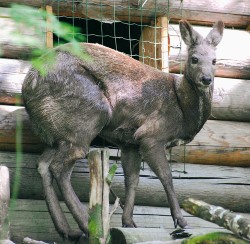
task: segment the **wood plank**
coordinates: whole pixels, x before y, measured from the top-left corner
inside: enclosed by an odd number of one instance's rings
[[[250,79],[250,49],[245,48],[250,42],[250,36],[248,31],[242,30],[229,29],[225,29],[223,35],[222,41],[220,43],[217,47],[216,53],[217,57],[216,72],[216,76],[221,77],[233,78],[240,79]],[[170,42],[171,46],[169,61],[170,68],[170,72],[175,73],[183,73],[183,70],[186,59],[186,46],[184,42],[180,38],[180,33],[178,25],[169,25]],[[195,30],[205,37],[211,29],[211,27],[194,26]],[[234,45],[235,42],[238,45]]]
[[[249,179],[250,168],[227,167],[206,165],[196,165],[186,164],[186,174],[179,172],[183,170],[183,164],[172,164],[173,169],[174,183],[176,193],[180,204],[187,198],[192,197],[197,199],[201,199],[211,204],[221,206],[236,212],[246,212],[250,213],[250,208],[249,203],[250,199],[249,190],[250,190]],[[37,170],[36,163],[38,159],[38,154],[23,154],[23,160],[21,166],[21,170],[19,197],[26,199],[44,199],[41,180]],[[159,206],[168,206],[165,192],[160,182],[151,171],[145,170],[140,173],[140,182],[137,190],[136,201],[136,205]],[[81,201],[88,201],[89,197],[89,172],[86,161],[82,161],[77,163],[72,174],[71,182],[77,194]],[[13,186],[15,180],[16,162],[16,157],[15,153],[5,152],[1,152],[0,155],[1,164],[7,166],[10,171],[11,186]],[[121,170],[115,176],[112,185],[113,190],[124,202],[124,176]],[[57,191],[60,200],[62,198],[58,190]],[[113,201],[115,199],[109,198]]]
[[[3,240],[8,240],[10,237],[9,229],[10,225],[9,220],[9,212],[10,192],[10,186],[9,171],[7,167],[5,166],[0,165],[0,241]]]
[[[56,15],[58,13],[63,16],[87,17],[96,19],[128,21],[128,19],[133,22],[138,22],[149,23],[155,17],[167,16],[171,21],[178,21],[181,19],[186,19],[193,22],[206,24],[210,24],[215,20],[221,19],[223,21],[229,26],[239,27],[245,29],[249,23],[250,19],[249,13],[250,7],[249,1],[245,0],[240,2],[236,0],[229,0],[225,2],[211,0],[204,2],[193,0],[186,2],[181,0],[173,1],[158,0],[156,5],[154,1],[147,1],[143,7],[138,6],[138,1],[129,1],[119,0],[115,1],[115,9],[114,6],[114,1],[108,0],[100,4],[100,0],[93,0],[83,1],[75,3],[74,14],[72,10],[72,0],[61,1],[59,8],[56,0],[51,3]],[[12,3],[18,3],[36,7],[40,7],[44,4],[50,4],[51,1],[47,0],[39,0],[35,1],[29,0],[0,0],[0,6],[8,6]]]
[[[49,48],[53,48],[53,30],[51,25],[52,23],[51,19],[47,16],[46,23],[47,23],[46,30],[46,47]],[[51,5],[46,5],[46,10],[47,14],[52,15],[53,13],[53,9]]]
[[[152,26],[150,26],[144,27],[141,36],[139,44],[139,54],[140,60],[141,62],[156,68],[164,72],[169,72],[169,67],[168,58],[170,45],[169,47],[168,25],[168,18],[166,17],[160,17],[156,19],[156,23]]]
[[[185,161],[191,163],[217,164],[235,166],[241,166],[246,167],[250,165],[250,123],[246,122],[225,121],[213,120],[208,120],[201,131],[196,136],[192,142],[188,144],[185,148],[182,146],[174,148],[172,159],[178,162],[183,162],[185,156]],[[22,145],[25,152],[40,152],[44,147],[38,138],[32,133],[29,118],[24,108],[16,106],[6,106],[0,105],[0,150],[15,151],[17,115],[22,121],[23,126],[22,135],[23,141]]]
[[[229,79],[216,77],[215,80],[215,84],[213,97],[212,110],[211,119],[225,120],[244,121],[250,121],[250,109],[249,96],[248,91],[250,91],[250,80],[233,79]]]
[[[244,121],[250,121],[250,105],[248,101],[250,86],[250,80],[236,79],[229,79],[225,78],[215,77],[215,84],[213,100],[212,109],[212,114],[211,119],[225,120]],[[21,90],[22,84],[27,73],[30,67],[29,62],[20,60],[10,59],[0,59],[0,104],[5,104],[9,105],[18,104],[22,104],[21,94]]]
[[[31,27],[25,26],[21,23],[15,22],[10,16],[10,8],[0,8],[0,24],[1,32],[5,34],[0,36],[1,57],[16,58],[21,58],[26,59],[30,57],[35,47],[31,42],[27,42],[27,38],[35,38],[37,46],[44,47],[45,41],[41,37],[43,34],[43,30],[40,30],[42,34],[38,35],[37,32]],[[26,40],[23,44],[23,39]],[[20,36],[24,38],[20,39]]]
[[[22,243],[22,239],[27,236],[34,239],[48,242],[67,243],[72,243],[61,240],[55,229],[46,207],[45,201],[39,200],[17,199],[19,200],[14,200],[11,211],[11,226],[12,240],[18,243]],[[174,229],[169,209],[164,207],[159,207],[135,206],[134,213],[134,218],[137,224],[141,228],[161,228],[166,228],[166,231],[172,232]],[[199,230],[200,232],[205,231],[209,232],[216,231],[222,231],[223,229],[213,224],[192,216],[183,211],[184,215],[188,220],[193,229]],[[121,227],[121,217],[122,211],[119,207],[111,219],[111,227]],[[78,228],[76,223],[73,219],[64,203],[62,201],[60,204],[63,210],[66,214],[67,219],[74,229]],[[85,202],[84,205],[88,205]]]

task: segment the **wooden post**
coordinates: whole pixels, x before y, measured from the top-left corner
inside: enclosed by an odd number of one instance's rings
[[[109,158],[107,149],[99,149],[90,152],[88,156],[89,167],[90,171],[90,189],[89,212],[89,244],[105,244],[109,235],[109,185],[106,180],[106,178],[108,175],[109,167],[108,160]]]
[[[151,66],[159,69],[165,72],[169,72],[169,64],[168,60],[169,52],[169,46],[168,23],[168,18],[166,17],[158,17],[157,19],[154,27],[145,27],[143,30],[140,40],[139,47],[139,51],[140,61]]]
[[[49,48],[53,48],[53,30],[51,20],[48,15],[46,21],[47,22],[46,27],[46,47]],[[46,11],[49,15],[52,14],[53,14],[52,6],[46,5]]]
[[[6,240],[10,238],[9,227],[8,211],[10,198],[10,194],[9,177],[9,171],[7,167],[5,166],[0,166],[0,243],[2,239],[3,240]]]

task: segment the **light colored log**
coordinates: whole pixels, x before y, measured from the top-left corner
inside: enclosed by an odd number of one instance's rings
[[[94,150],[89,153],[88,158],[90,170],[90,188],[89,211],[89,225],[88,223],[89,231],[89,243],[92,244],[102,244],[103,232],[102,209],[102,204],[103,204],[102,200],[103,188],[102,190],[103,182],[103,171],[101,155],[101,151],[99,150]]]
[[[172,240],[172,238],[170,234],[166,229],[156,228],[148,229],[150,228],[112,228],[111,231],[111,237],[113,242],[114,240],[114,243],[125,244],[132,244],[140,242],[149,241],[161,241]]]
[[[215,84],[213,98],[211,118],[216,119],[223,120],[246,121],[250,121],[250,105],[249,100],[250,92],[249,94],[250,88],[250,80],[230,79],[215,77]]]
[[[23,241],[23,244],[47,244],[49,243],[44,243],[46,242],[34,240],[28,237],[25,237]]]
[[[156,68],[163,71],[164,72],[169,72],[169,65],[168,61],[169,49],[168,23],[168,18],[166,17],[160,17],[156,19],[156,23],[153,24],[153,26],[144,27],[141,36],[139,44],[139,54],[140,60],[141,62]]]
[[[4,240],[6,240],[10,239],[9,224],[10,226],[9,219],[9,211],[10,191],[10,187],[9,172],[8,168],[5,166],[0,165],[0,242]]]
[[[223,120],[246,121],[250,121],[250,104],[248,101],[250,86],[250,80],[235,79],[231,79],[215,77],[215,85],[213,98],[211,119]],[[28,62],[8,59],[0,59],[0,103],[13,105],[14,104],[22,104],[21,91],[21,87],[26,74],[30,66]]]
[[[53,29],[51,23],[52,25],[52,22],[50,18],[49,19],[49,15],[52,15],[53,14],[53,10],[51,5],[46,5],[46,11],[48,15],[46,21],[47,26],[46,27],[46,47],[49,48],[53,48]]]
[[[23,238],[27,236],[36,240],[41,240],[49,243],[72,244],[72,242],[65,241],[60,238],[54,226],[49,214],[44,200],[35,200],[19,199],[15,201],[15,208],[11,208],[11,216],[16,221],[12,221],[11,229],[13,234],[13,241],[17,243],[22,243]],[[168,208],[162,207],[135,206],[134,211],[134,217],[139,228],[148,228],[161,229],[165,228],[165,231],[169,233],[174,230],[172,218],[170,214],[170,210]],[[192,216],[183,211],[183,215],[188,219],[190,224],[193,228],[189,230],[194,235],[209,233],[215,231],[223,231],[222,228],[214,224]],[[121,219],[122,211],[119,207],[111,219],[111,227],[122,227]],[[69,213],[69,211],[64,203],[62,201],[60,204],[69,222],[73,229],[78,228],[77,224]],[[85,203],[86,208],[89,207]]]
[[[250,41],[250,36],[248,32],[244,30],[226,29],[224,31],[222,40],[218,46],[216,52],[217,59],[216,70],[216,76],[223,77],[241,79],[250,79],[250,50],[245,48]],[[182,40],[181,42],[179,26],[174,24],[169,26],[169,30],[171,47],[169,61],[170,68],[170,72],[177,73],[183,72],[184,65],[186,58],[186,45]],[[204,37],[208,34],[211,29],[211,27],[194,26],[194,29],[198,31]],[[234,48],[232,50],[232,44]]]
[[[89,211],[89,240],[90,244],[105,244],[107,240],[109,233],[109,221],[110,223],[109,214],[109,185],[106,180],[108,174],[109,168],[109,164],[108,160],[109,158],[108,149],[101,150],[97,149],[92,151],[88,155],[88,161],[90,169],[90,188]]]
[[[194,140],[185,146],[174,147],[172,150],[172,159],[178,162],[199,163],[225,165],[249,167],[250,163],[249,159],[250,147],[249,149],[250,142],[250,138],[249,134],[250,128],[250,124],[244,122],[224,121],[208,120],[204,126],[194,139]]]
[[[28,116],[24,108],[25,107],[13,106],[1,106],[0,104],[0,150],[15,150],[16,138],[16,130],[18,122],[16,118],[20,118],[20,123],[22,123],[23,127],[21,132],[22,136],[23,150],[26,151],[27,149],[33,151],[41,151],[43,148],[43,146],[38,138],[34,136],[32,132],[31,127]]]
[[[37,41],[36,46],[44,47],[45,44],[43,39],[39,37],[36,31],[32,27],[24,26],[24,25],[14,21],[11,17],[9,8],[0,8],[0,24],[1,32],[5,34],[0,35],[1,56],[11,58],[24,58],[26,59],[30,57],[35,46],[30,43],[23,43],[23,39],[28,38],[33,38]],[[43,32],[41,29],[41,35]]]
[[[199,2],[195,0],[191,0],[187,2],[181,0],[168,2],[164,0],[157,1],[157,5],[152,1],[148,1],[142,6],[137,4],[143,1],[129,1],[119,0],[115,1],[116,8],[114,9],[114,1],[110,0],[104,1],[100,4],[100,0],[91,0],[75,3],[74,10],[74,14],[72,11],[72,0],[68,0],[60,2],[60,15],[80,17],[87,17],[96,19],[128,21],[128,19],[133,22],[137,22],[150,23],[152,16],[160,17],[167,16],[173,21],[177,22],[181,19],[186,19],[201,24],[209,24],[215,20],[221,19],[223,21],[229,26],[244,28],[246,28],[249,23],[249,2],[246,0],[239,2],[236,0],[230,0],[226,3],[219,3],[212,0],[205,2]],[[8,6],[12,3],[18,3],[36,7],[40,7],[44,4],[48,4],[52,3],[48,0],[39,0],[35,1],[29,0],[0,0],[0,6]],[[58,3],[53,1],[52,5],[56,15],[57,13]],[[168,10],[168,3],[170,8]]]
[[[204,200],[212,204],[221,206],[239,212],[250,212],[250,203],[249,186],[248,188],[250,168],[245,168],[218,166],[186,164],[186,174],[177,172],[176,170],[183,171],[183,164],[172,163],[172,167],[174,171],[173,174],[175,190],[181,205],[185,198],[191,197]],[[146,169],[140,172],[140,181],[136,196],[136,204],[140,205],[157,206],[168,206],[168,204],[165,192],[160,182],[151,171]],[[42,184],[37,169],[36,163],[38,159],[38,155],[28,154],[23,154],[23,160],[20,179],[20,184],[19,197],[24,198],[43,199],[43,195]],[[86,160],[77,163],[72,174],[72,184],[81,201],[89,201],[89,172]],[[1,152],[0,157],[3,163],[9,167],[11,176],[11,185],[14,185],[16,167],[15,158],[15,153],[5,152]],[[117,195],[124,201],[124,177],[121,168],[118,168],[117,172],[113,180],[112,188]],[[63,200],[58,191],[59,199]]]
[[[190,199],[185,200],[183,206],[186,211],[196,216],[217,224],[220,226],[222,226],[231,231],[238,236],[246,240],[250,241],[250,220],[245,218],[241,215],[230,212],[230,210],[225,209],[221,207],[211,205],[203,201],[197,200],[192,198]]]
[[[187,144],[186,147],[181,146],[173,148],[172,159],[178,162],[200,163],[209,164],[217,164],[235,166],[242,166],[246,167],[250,165],[250,135],[249,137],[250,129],[250,123],[244,122],[225,121],[209,120],[204,126],[191,143]],[[23,140],[23,150],[27,152],[41,152],[45,146],[40,141],[32,132],[28,116],[24,108],[23,107],[3,106],[0,105],[0,150],[6,150],[13,151],[15,150],[16,134],[16,118],[18,112],[22,120],[23,128],[22,132]]]

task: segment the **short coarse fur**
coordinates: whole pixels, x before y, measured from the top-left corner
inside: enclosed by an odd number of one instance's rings
[[[122,151],[122,164],[125,176],[126,196],[123,217],[123,226],[134,226],[132,219],[135,191],[139,178],[140,165],[142,158],[146,161],[161,181],[166,192],[175,226],[185,227],[187,223],[183,217],[173,189],[171,172],[163,149],[190,142],[200,130],[210,115],[215,67],[215,48],[221,40],[224,26],[221,21],[217,22],[206,38],[201,37],[191,26],[187,21],[181,21],[180,25],[181,35],[188,48],[188,56],[184,74],[181,78],[175,75],[162,72],[139,62],[121,53],[97,44],[81,44],[83,52],[87,54],[90,58],[86,60],[81,59],[64,50],[69,44],[56,48],[56,60],[52,68],[47,67],[46,62],[43,67],[49,71],[44,77],[37,70],[31,69],[26,77],[22,88],[24,101],[35,133],[48,145],[39,162],[39,171],[43,179],[46,200],[57,230],[65,237],[74,238],[79,235],[70,229],[58,205],[56,195],[50,181],[55,178],[69,208],[82,230],[87,234],[87,215],[84,211],[70,184],[70,176],[76,159],[86,156],[91,141],[98,135],[120,147]]]

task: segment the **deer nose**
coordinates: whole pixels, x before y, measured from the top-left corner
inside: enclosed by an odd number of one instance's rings
[[[205,85],[210,85],[210,84],[212,81],[212,79],[210,75],[203,75],[201,79],[202,83]]]

